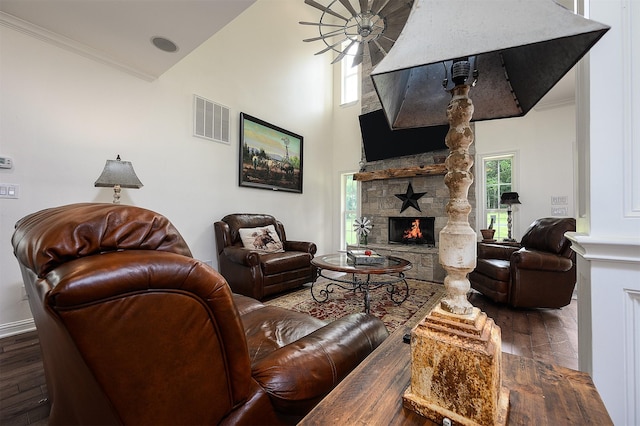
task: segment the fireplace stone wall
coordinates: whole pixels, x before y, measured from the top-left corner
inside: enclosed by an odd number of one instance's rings
[[[449,191],[445,184],[443,174],[432,176],[417,176],[409,178],[393,178],[360,182],[361,198],[361,214],[372,221],[373,227],[368,237],[368,246],[380,254],[402,257],[412,262],[413,268],[407,272],[406,277],[435,282],[443,282],[446,274],[439,262],[438,248],[439,244],[439,233],[447,223],[446,205],[449,200]],[[414,217],[417,216],[434,216],[435,248],[410,244],[389,244],[388,239],[388,217]],[[431,153],[366,163],[366,171],[383,170],[393,168],[413,167],[441,161],[448,152],[440,151]],[[406,194],[410,182],[415,193],[426,192],[426,194],[417,200],[420,211],[410,207],[400,214],[403,202],[395,194]],[[472,209],[469,219],[471,224],[475,223],[475,189],[471,186],[468,196]]]
[[[408,178],[397,178],[366,181],[361,182],[361,215],[372,219],[373,227],[367,241],[372,244],[388,244],[388,217],[397,217],[431,216],[435,218],[435,244],[438,248],[440,230],[447,224],[447,217],[445,208],[449,198],[449,191],[445,184],[443,175],[419,176]],[[404,157],[367,163],[366,171],[383,170],[389,168],[397,168],[417,166],[424,164],[433,164],[433,160],[429,163],[417,162],[422,158],[427,157],[423,154],[415,157]],[[405,195],[410,183],[415,193],[427,193],[417,200],[420,210],[410,207],[401,213],[403,201],[395,196],[398,194]],[[440,151],[440,156],[444,157]]]
[[[394,178],[364,181],[360,182],[361,196],[361,215],[370,218],[373,224],[372,230],[368,237],[368,246],[381,254],[399,256],[411,261],[414,267],[407,273],[407,277],[442,283],[446,274],[439,262],[438,249],[440,232],[447,222],[446,205],[449,200],[449,191],[444,182],[444,175],[432,175],[430,176],[415,176],[407,178]],[[398,216],[435,216],[435,248],[398,244],[388,244],[388,218]],[[366,172],[390,169],[399,169],[443,163],[449,153],[447,149],[415,155],[370,162],[366,162],[365,167]],[[363,62],[362,93],[362,114],[382,108],[370,78],[371,67],[367,57]],[[426,192],[426,194],[417,200],[420,211],[410,207],[401,213],[402,201],[395,194],[405,194],[410,183],[415,193]],[[469,218],[470,225],[475,223],[476,202],[475,201],[475,180],[469,189],[468,198],[472,208]],[[470,146],[470,155],[475,156],[475,145]],[[361,157],[365,159],[363,148]]]

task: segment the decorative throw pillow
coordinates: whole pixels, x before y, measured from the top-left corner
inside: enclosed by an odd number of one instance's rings
[[[269,252],[284,252],[283,245],[273,225],[269,225],[264,227],[248,228],[243,228],[239,229],[239,232],[244,248]]]

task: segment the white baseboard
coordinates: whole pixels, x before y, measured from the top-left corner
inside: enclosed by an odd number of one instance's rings
[[[36,329],[35,324],[33,319],[26,319],[28,320],[23,320],[4,324],[0,324],[0,338],[4,338],[34,330]]]

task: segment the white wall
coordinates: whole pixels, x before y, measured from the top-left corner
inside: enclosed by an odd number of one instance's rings
[[[640,173],[640,125],[637,118],[640,107],[640,84],[636,76],[640,63],[640,3],[633,0],[584,0],[584,10],[592,19],[610,25],[611,29],[595,46],[579,70],[577,138],[579,175],[578,186],[578,232],[571,236],[574,250],[578,253],[578,304],[580,369],[590,373],[615,425],[640,425]]]
[[[518,191],[521,204],[513,207],[513,238],[520,240],[528,227],[533,221],[539,218],[552,216],[551,196],[568,196],[567,217],[575,217],[574,173],[575,117],[575,105],[571,104],[545,109],[534,109],[524,117],[481,122],[475,123],[476,173],[478,173],[481,156],[515,151],[517,157],[514,180],[514,191]],[[476,229],[486,228],[483,218],[477,215]],[[481,180],[483,176],[476,176],[477,181]],[[481,200],[480,193],[476,199]],[[481,185],[476,185],[478,191]]]
[[[0,199],[0,335],[17,330],[32,318],[27,303],[21,300],[21,276],[9,242],[15,222],[23,216],[43,208],[77,202],[111,202],[112,190],[92,187],[107,160],[119,155],[132,163],[144,187],[138,190],[124,189],[122,202],[152,209],[167,216],[184,236],[196,258],[217,263],[212,223],[226,214],[236,212],[259,212],[273,214],[285,224],[288,238],[315,241],[321,253],[332,249],[333,240],[324,225],[331,222],[334,134],[343,134],[332,124],[333,92],[333,70],[328,56],[313,56],[319,47],[300,41],[311,36],[311,29],[297,24],[302,20],[315,20],[317,13],[302,2],[286,0],[261,0],[154,82],[147,82],[0,25],[0,94],[0,155],[14,158],[13,170],[0,170],[0,182],[20,184],[19,200]],[[304,136],[303,195],[238,187],[238,113],[245,112]],[[192,137],[192,98],[194,93],[230,107],[232,116],[231,146]]]

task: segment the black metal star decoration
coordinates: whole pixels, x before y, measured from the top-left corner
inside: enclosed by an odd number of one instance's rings
[[[399,213],[401,213],[409,207],[413,207],[419,211],[421,211],[418,203],[418,199],[419,199],[426,194],[426,192],[418,193],[414,193],[414,191],[411,183],[409,183],[408,187],[405,194],[395,194],[396,197],[403,201],[402,207]]]

